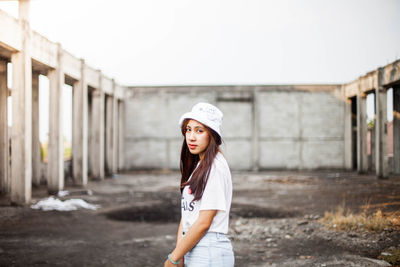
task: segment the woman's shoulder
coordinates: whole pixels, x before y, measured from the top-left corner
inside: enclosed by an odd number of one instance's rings
[[[218,152],[215,158],[213,163],[213,167],[220,171],[226,171],[230,172],[228,163],[227,162],[225,158],[221,152]]]

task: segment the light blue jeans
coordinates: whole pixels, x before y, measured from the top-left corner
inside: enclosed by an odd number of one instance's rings
[[[185,255],[184,258],[185,267],[234,267],[234,255],[231,243],[229,239],[225,234],[221,233],[211,232],[207,232],[194,248]]]

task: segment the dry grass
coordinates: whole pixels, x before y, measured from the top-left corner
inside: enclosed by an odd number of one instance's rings
[[[367,207],[361,214],[354,214],[350,211],[346,211],[341,205],[335,212],[325,212],[325,216],[321,220],[321,222],[329,226],[329,227],[341,230],[356,230],[381,231],[388,228],[396,228],[400,229],[400,211],[383,213],[380,209],[375,212],[370,214],[367,213],[368,209]]]

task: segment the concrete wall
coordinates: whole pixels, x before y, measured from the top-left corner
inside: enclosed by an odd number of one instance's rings
[[[177,122],[183,113],[190,110],[195,103],[204,101],[216,104],[224,114],[222,133],[224,141],[223,151],[233,170],[290,169],[344,168],[344,117],[345,103],[339,96],[340,86],[315,85],[289,86],[221,86],[155,87],[131,87],[130,99],[126,99],[125,165],[128,169],[160,168],[179,169],[179,160],[182,138]]]

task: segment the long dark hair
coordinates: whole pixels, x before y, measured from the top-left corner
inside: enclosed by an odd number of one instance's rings
[[[190,188],[194,197],[193,201],[201,199],[206,185],[207,183],[211,168],[215,157],[219,151],[219,146],[221,145],[222,141],[221,137],[213,130],[205,125],[204,126],[209,135],[209,143],[205,151],[204,157],[200,164],[196,169],[196,167],[200,159],[198,155],[190,153],[186,140],[186,128],[188,123],[190,119],[186,119],[182,124],[181,132],[184,137],[181,152],[180,166],[181,174],[181,184],[180,188],[182,194],[183,188],[188,184]],[[188,180],[192,174],[191,178],[188,182]]]

